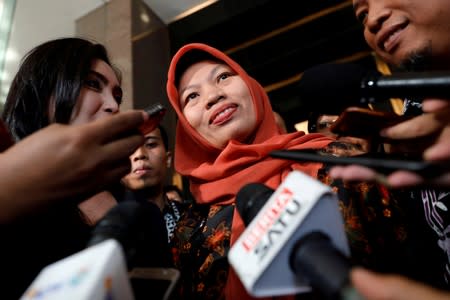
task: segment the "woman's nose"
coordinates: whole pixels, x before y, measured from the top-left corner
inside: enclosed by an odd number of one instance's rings
[[[119,110],[119,105],[116,99],[111,95],[112,96],[108,96],[104,103],[104,111],[108,113],[113,114],[117,113]]]
[[[218,102],[223,99],[225,99],[225,96],[222,90],[223,89],[215,88],[211,88],[208,94],[207,101],[206,105],[208,109]]]

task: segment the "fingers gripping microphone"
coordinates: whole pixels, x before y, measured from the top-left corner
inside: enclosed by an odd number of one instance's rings
[[[324,64],[313,67],[305,71],[299,83],[298,88],[300,99],[306,106],[312,110],[327,114],[338,114],[343,111],[346,107],[353,106],[360,106],[367,107],[367,104],[385,100],[391,98],[433,98],[450,99],[450,72],[401,72],[385,76],[374,70],[369,70],[357,64]]]
[[[295,171],[290,173],[284,181],[275,192],[261,184],[250,184],[242,188],[237,195],[236,206],[247,228],[229,251],[229,260],[249,293],[256,297],[272,296],[301,293],[310,291],[312,287],[330,299],[347,295],[348,273],[350,266],[348,259],[349,251],[345,234],[342,218],[338,208],[338,201],[329,188],[318,181],[300,172]]]

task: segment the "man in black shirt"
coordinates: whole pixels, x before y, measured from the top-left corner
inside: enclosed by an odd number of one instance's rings
[[[165,130],[161,125],[145,136],[146,142],[130,156],[131,166],[131,172],[122,179],[122,183],[127,187],[127,199],[132,198],[137,201],[148,201],[157,205],[160,209],[163,215],[166,225],[169,242],[173,234],[177,222],[180,218],[183,206],[180,202],[169,200],[164,192],[164,182],[167,172],[171,165],[172,155],[168,148],[168,138]]]

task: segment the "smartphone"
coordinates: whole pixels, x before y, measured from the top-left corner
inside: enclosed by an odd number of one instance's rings
[[[362,165],[373,169],[378,172],[386,175],[398,170],[405,170],[417,173],[422,176],[431,177],[437,176],[445,172],[450,172],[450,162],[444,163],[441,162],[437,163],[410,159],[402,157],[393,156],[386,154],[382,154],[378,155],[373,153],[347,157],[338,157],[315,150],[279,150],[277,151],[273,151],[269,154],[272,157],[304,162],[304,161],[317,162],[334,165]]]
[[[148,114],[149,118],[146,122],[139,127],[140,132],[145,135],[154,130],[162,120],[165,114],[167,109],[160,103],[154,103],[144,109],[144,111]]]
[[[151,299],[160,300],[166,300],[173,299],[176,286],[180,276],[180,272],[174,268],[134,268],[129,273],[129,277],[132,289],[136,300],[147,300]]]
[[[363,137],[379,136],[379,132],[384,128],[392,126],[412,118],[412,116],[407,116],[399,115],[393,112],[376,111],[369,109],[357,107],[349,107],[341,113],[337,120],[330,126],[330,131],[336,134],[344,136]]]

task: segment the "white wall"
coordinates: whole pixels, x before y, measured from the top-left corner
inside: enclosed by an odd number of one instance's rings
[[[75,32],[75,20],[108,1],[106,0],[17,0],[5,62],[2,84],[2,95],[0,95],[0,101],[3,101],[10,83],[18,69],[21,58],[30,50],[35,46],[43,42],[54,38],[74,36]]]

